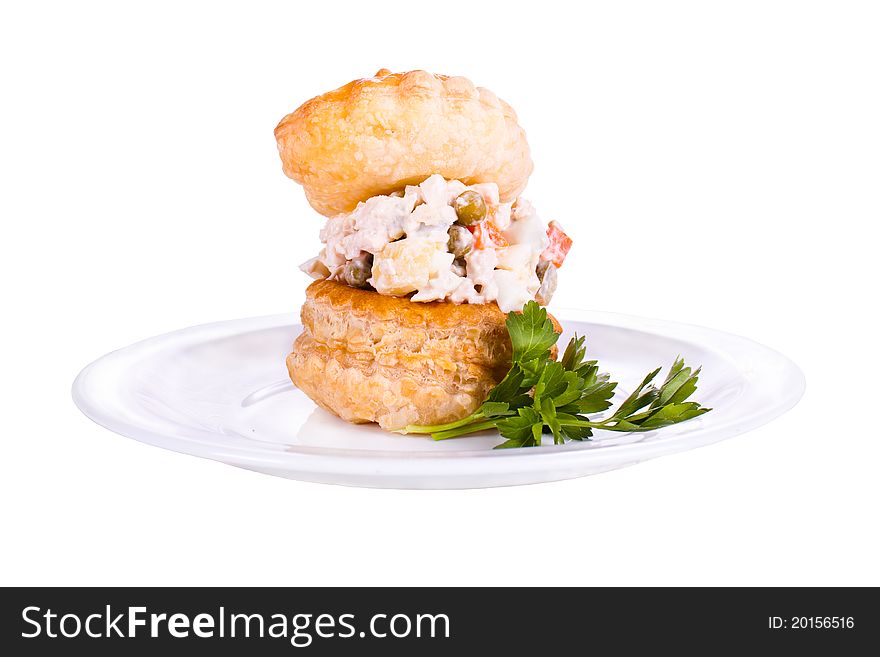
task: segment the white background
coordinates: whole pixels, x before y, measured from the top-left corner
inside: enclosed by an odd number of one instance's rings
[[[2,412],[0,584],[513,585],[514,584],[880,584],[878,560],[877,286],[880,156],[880,20],[870,2],[605,3],[409,2],[310,3],[7,3],[1,11],[0,194],[3,308],[0,381]],[[107,351],[155,334],[207,321],[298,310],[307,281],[296,266],[317,250],[320,220],[280,169],[272,131],[278,120],[308,98],[384,67],[466,75],[513,104],[528,134],[537,166],[526,193],[546,219],[558,218],[577,241],[553,303],[678,320],[746,335],[787,353],[806,373],[807,393],[797,408],[761,429],[716,445],[591,478],[518,488],[444,492],[347,489],[278,479],[162,450],[114,435],[82,417],[69,399],[70,384],[81,367]]]

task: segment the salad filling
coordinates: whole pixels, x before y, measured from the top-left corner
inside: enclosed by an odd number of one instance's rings
[[[545,226],[530,203],[521,198],[513,203],[501,203],[496,183],[482,183],[468,186],[457,180],[447,180],[436,173],[418,185],[409,185],[402,191],[373,197],[359,204],[353,212],[331,217],[319,235],[324,246],[319,255],[302,265],[301,269],[314,278],[336,280],[353,287],[373,289],[382,295],[407,296],[415,302],[448,301],[455,303],[496,303],[503,312],[520,311],[530,299],[546,306],[556,287],[556,269],[561,266],[572,242],[556,221]]]

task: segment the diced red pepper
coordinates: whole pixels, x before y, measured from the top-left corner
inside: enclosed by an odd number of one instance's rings
[[[541,258],[551,261],[558,269],[562,265],[571,247],[573,242],[571,238],[565,234],[560,225],[555,221],[551,221],[548,227],[547,234],[550,242],[548,247],[542,254]]]
[[[492,248],[497,247],[507,247],[509,244],[503,234],[498,228],[489,218],[479,223],[468,227],[474,237],[474,245],[476,249]]]

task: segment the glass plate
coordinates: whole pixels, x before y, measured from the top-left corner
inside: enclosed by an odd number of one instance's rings
[[[722,440],[764,424],[794,406],[804,393],[804,377],[796,365],[780,353],[742,337],[691,325],[591,311],[557,311],[566,331],[559,343],[564,345],[573,332],[587,336],[588,355],[619,382],[618,399],[629,392],[650,369],[662,364],[661,381],[676,355],[681,354],[690,366],[704,366],[694,399],[715,410],[687,422],[646,433],[626,434],[599,431],[591,442],[505,450],[490,449],[501,440],[497,433],[437,442],[428,437],[388,433],[373,425],[351,425],[316,407],[288,378],[284,360],[301,328],[290,314],[226,321],[183,329],[146,340],[106,355],[84,368],[73,384],[73,401],[91,420],[115,432],[153,445],[273,475],[314,482],[389,488],[469,488],[538,483],[594,474]]]

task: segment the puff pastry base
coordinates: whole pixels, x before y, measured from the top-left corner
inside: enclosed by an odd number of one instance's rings
[[[393,430],[412,424],[437,424],[457,420],[473,412],[484,400],[490,389],[501,380],[510,367],[511,346],[505,324],[506,317],[495,304],[455,304],[444,302],[419,303],[366,290],[355,289],[333,281],[319,280],[309,286],[301,314],[304,331],[296,340],[286,363],[292,382],[321,407],[352,423],[376,422],[383,428]]]

